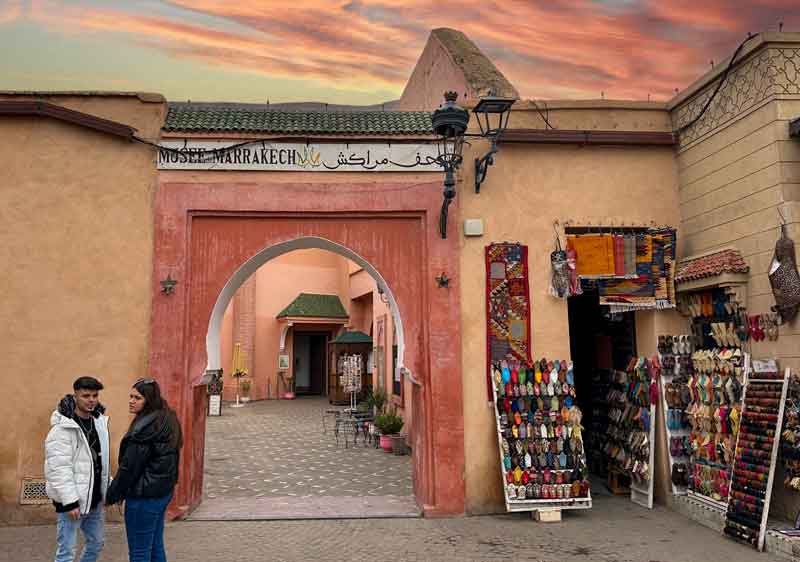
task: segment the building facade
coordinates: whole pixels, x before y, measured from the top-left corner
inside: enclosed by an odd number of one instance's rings
[[[117,443],[126,425],[124,401],[129,383],[147,372],[161,381],[182,419],[187,440],[174,516],[190,510],[201,500],[206,369],[229,368],[234,341],[247,350],[255,400],[278,396],[277,356],[294,338],[278,313],[296,297],[291,275],[283,277],[275,268],[292,268],[302,278],[312,263],[330,270],[313,291],[340,297],[348,320],[325,327],[331,333],[344,324],[376,337],[381,322],[386,349],[398,345],[397,371],[393,373],[384,351],[384,385],[401,376],[404,416],[409,419],[416,499],[427,515],[480,514],[504,510],[494,414],[486,395],[486,246],[494,242],[519,241],[528,251],[531,345],[534,357],[571,358],[570,303],[548,294],[556,232],[591,226],[627,229],[669,226],[678,228],[678,260],[692,261],[733,245],[749,267],[744,290],[750,314],[766,313],[774,303],[767,274],[782,215],[790,236],[796,236],[800,144],[788,124],[800,114],[800,35],[764,33],[746,45],[708,109],[690,126],[722,76],[726,61],[667,103],[623,101],[518,101],[480,194],[475,192],[474,166],[461,167],[446,240],[437,231],[443,191],[441,170],[424,166],[426,150],[435,150],[429,117],[448,89],[459,93],[458,103],[469,109],[488,93],[518,97],[515,88],[464,35],[452,30],[433,30],[395,112],[283,113],[261,107],[166,103],[157,96],[131,95],[11,93],[0,95],[0,129],[18,148],[2,155],[12,189],[1,191],[8,230],[1,241],[16,269],[6,272],[12,296],[1,307],[12,363],[37,374],[23,377],[25,392],[34,395],[25,414],[5,410],[3,422],[18,431],[0,447],[0,516],[10,524],[48,517],[47,507],[19,505],[23,483],[41,478],[42,448],[48,414],[77,373],[94,372],[107,384],[104,398],[115,417],[111,439]],[[687,333],[690,321],[678,309],[635,311],[635,356],[654,356],[660,335]],[[797,368],[795,320],[781,326],[778,341],[752,342],[752,355],[777,358],[782,366]],[[658,420],[654,475],[656,501],[673,504],[663,417]],[[773,497],[775,515],[792,516],[799,502],[778,476]],[[250,150],[210,163],[199,149],[250,141]],[[463,150],[465,165],[486,153],[489,143],[478,139]],[[467,236],[461,226],[469,219],[481,224],[481,234]],[[18,104],[30,100],[55,106],[50,112]],[[174,292],[165,295],[160,281],[177,280]],[[177,152],[130,141],[132,135]],[[136,128],[128,132],[96,118]],[[182,144],[196,149],[195,155],[178,152]],[[277,287],[259,276],[282,277]]]

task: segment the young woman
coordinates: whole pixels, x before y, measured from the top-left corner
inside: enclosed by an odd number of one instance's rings
[[[177,416],[161,396],[159,385],[152,379],[140,379],[132,386],[129,402],[129,410],[135,417],[121,443],[119,453],[118,471],[107,491],[106,504],[113,504],[125,501],[125,520],[130,562],[166,562],[163,538],[165,513],[177,481],[182,435]]]

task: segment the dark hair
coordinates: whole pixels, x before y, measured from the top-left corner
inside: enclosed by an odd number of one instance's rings
[[[169,410],[168,403],[162,398],[160,388],[157,382],[153,379],[146,378],[137,380],[133,386],[145,399],[145,403],[143,408],[138,415],[143,416],[151,412],[159,410]]]
[[[101,391],[104,387],[100,381],[93,377],[89,376],[82,376],[74,381],[73,386],[73,391],[87,390]]]
[[[168,402],[161,396],[160,386],[153,378],[143,378],[138,380],[134,383],[133,388],[142,395],[145,401],[144,407],[131,422],[131,429],[137,419],[153,412],[159,412],[159,415],[164,416],[170,427],[171,433],[171,445],[179,450],[183,445],[181,428],[176,414],[169,406]]]

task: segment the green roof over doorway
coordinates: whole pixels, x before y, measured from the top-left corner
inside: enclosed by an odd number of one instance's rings
[[[316,294],[306,293],[301,293],[277,315],[277,318],[292,317],[311,317],[334,318],[348,318],[348,315],[341,301],[337,295]]]
[[[372,344],[372,338],[364,332],[356,331],[345,331],[330,342],[333,344],[350,344],[365,343]]]

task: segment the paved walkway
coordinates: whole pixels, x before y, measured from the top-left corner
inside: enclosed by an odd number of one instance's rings
[[[345,437],[335,440],[330,419],[323,433],[322,418],[324,410],[331,408],[326,398],[315,397],[249,403],[240,409],[225,403],[222,417],[209,417],[207,422],[204,481],[204,501],[189,519],[267,519],[337,517],[382,517],[418,515],[419,511],[413,500],[410,456],[396,456],[359,442],[355,447],[351,441],[345,448]]]
[[[169,562],[204,562],[218,560],[229,562],[303,562],[313,560],[358,562],[363,561],[503,562],[532,561],[560,562],[690,562],[723,560],[727,562],[763,562],[776,558],[725,538],[721,534],[696,524],[677,513],[659,507],[650,511],[633,504],[626,498],[598,495],[591,510],[565,513],[561,523],[535,523],[525,514],[444,519],[377,519],[363,520],[177,522],[167,524],[166,539]],[[55,531],[54,526],[0,528],[0,562],[32,562],[52,559]],[[123,526],[108,524],[106,547],[100,561],[127,561]]]

